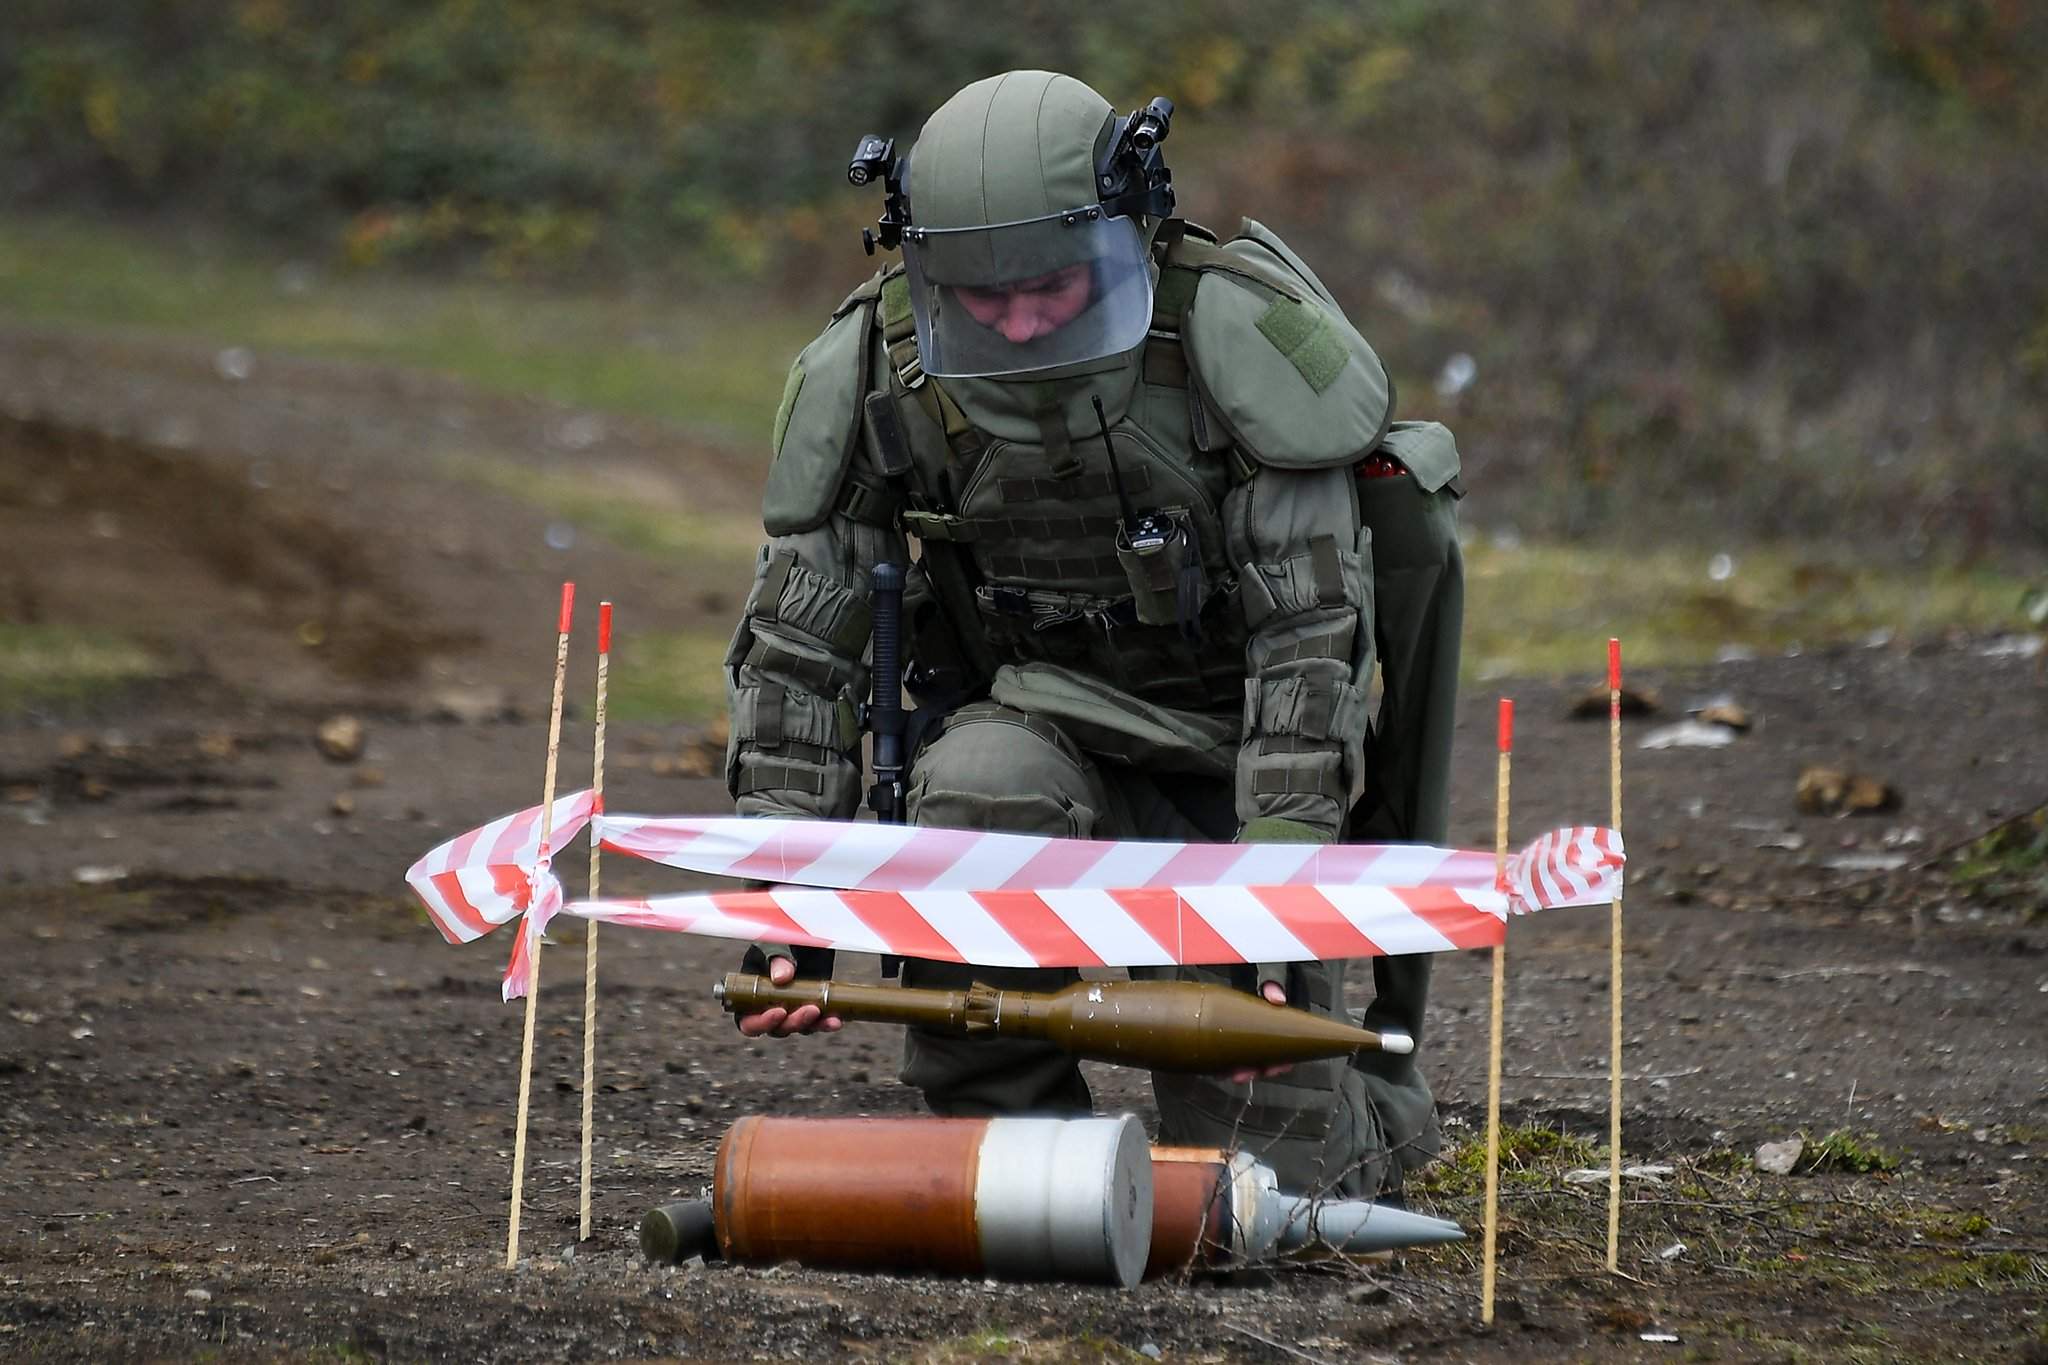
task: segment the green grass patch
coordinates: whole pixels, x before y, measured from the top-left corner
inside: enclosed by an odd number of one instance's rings
[[[1836,1130],[1806,1145],[1801,1155],[1798,1170],[1808,1173],[1886,1174],[1898,1170],[1901,1158],[1878,1145],[1874,1137]]]
[[[1546,1186],[1557,1182],[1565,1170],[1594,1164],[1600,1150],[1591,1141],[1548,1128],[1503,1126],[1499,1135],[1499,1172],[1501,1185]],[[1422,1172],[1417,1182],[1418,1191],[1433,1198],[1448,1199],[1478,1195],[1485,1191],[1486,1145],[1483,1136],[1455,1146]]]
[[[1727,645],[1772,652],[1869,637],[1880,631],[1907,640],[1953,628],[1988,630],[2017,628],[2021,579],[1993,570],[1924,565],[1906,571],[1815,560],[1792,548],[1762,548],[1732,554],[1726,577],[1714,579],[1712,553],[1680,545],[1640,555],[1587,545],[1479,544],[1468,546],[1465,673],[1468,682],[1508,676],[1603,675],[1606,639],[1617,636],[1632,667],[1708,663]]]
[[[625,721],[706,721],[724,714],[726,705],[722,660],[729,641],[726,634],[707,631],[635,634],[616,640],[607,703],[609,718]]]
[[[790,361],[825,319],[742,305],[716,291],[695,291],[679,284],[562,290],[470,277],[428,278],[383,271],[316,271],[221,240],[169,240],[79,220],[0,217],[0,312],[45,324],[135,328],[251,348],[310,356],[400,364],[450,374],[495,390],[666,419],[762,450]]]
[[[966,1365],[970,1362],[1142,1362],[1146,1357],[1116,1341],[1090,1333],[1073,1336],[1036,1337],[1002,1328],[987,1328],[970,1334],[934,1342],[921,1353],[904,1358],[926,1365]]]
[[[161,660],[142,646],[111,633],[51,625],[16,625],[0,623],[0,715],[36,706],[81,704],[127,684],[162,676],[166,670]]]
[[[1975,900],[2026,906],[2033,917],[2048,916],[2048,807],[2040,808],[1993,830],[1960,850],[1949,866],[1949,877],[1961,890]]]
[[[1977,1254],[1962,1252],[1944,1253],[1941,1261],[1919,1275],[1917,1279],[1920,1287],[1938,1290],[1993,1290],[2025,1285],[2048,1284],[2048,1259],[2020,1252],[1996,1251]]]
[[[1994,1225],[1988,1217],[1980,1213],[1960,1213],[1949,1209],[1903,1210],[1895,1216],[1895,1221],[1928,1237],[1949,1241],[1961,1241],[1980,1236],[1990,1231]]]

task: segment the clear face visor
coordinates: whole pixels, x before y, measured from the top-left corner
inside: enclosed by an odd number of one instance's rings
[[[989,377],[1046,370],[1123,353],[1141,344],[1152,315],[1153,281],[1142,237],[1134,219],[1106,216],[1093,207],[1008,224],[964,229],[908,228],[902,243],[922,368],[935,377]]]

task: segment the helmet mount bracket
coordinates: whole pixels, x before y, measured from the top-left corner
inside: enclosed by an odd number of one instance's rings
[[[1171,173],[1159,149],[1168,134],[1174,107],[1171,100],[1161,96],[1153,98],[1143,109],[1113,118],[1108,148],[1096,168],[1097,205],[1076,206],[1075,214],[1094,208],[1107,217],[1171,218],[1175,202]],[[912,221],[909,202],[903,187],[909,157],[897,157],[893,140],[873,133],[863,136],[847,166],[847,182],[860,188],[880,179],[885,189],[884,209],[874,228],[861,231],[865,253],[872,256],[877,249],[898,250]]]
[[[877,134],[866,134],[861,140],[848,166],[847,177],[850,184],[860,188],[880,178],[885,188],[884,210],[874,229],[862,229],[862,242],[867,255],[873,256],[878,245],[884,249],[895,250],[900,246],[904,229],[910,224],[908,203],[901,180],[907,169],[907,159],[895,156],[894,141]]]
[[[1159,148],[1168,136],[1174,106],[1171,100],[1157,95],[1143,109],[1115,119],[1108,150],[1097,169],[1097,187],[1104,212],[1113,217],[1148,217],[1158,219],[1170,218],[1175,202],[1171,173]]]

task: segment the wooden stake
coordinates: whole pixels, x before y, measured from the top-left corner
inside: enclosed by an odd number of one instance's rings
[[[1496,1270],[1500,1104],[1502,1072],[1502,1025],[1505,977],[1505,923],[1502,942],[1492,950],[1491,1014],[1489,1051],[1482,1287],[1482,1324],[1493,1324]],[[1496,881],[1504,890],[1506,883],[1510,766],[1512,743],[1513,702],[1505,697],[1499,702],[1496,834]]]
[[[584,1018],[583,1089],[579,1242],[591,1236],[593,1111],[597,981],[597,922],[589,921],[586,930],[586,988]],[[587,894],[592,901],[600,898],[600,840],[596,818],[604,813],[604,754],[612,603],[605,601],[599,604],[597,681],[594,720],[593,794]]]
[[[529,969],[515,1132],[515,1146],[508,1230],[506,1269],[516,1269],[522,1201],[540,963],[540,937],[529,918],[519,925],[519,932],[527,935]],[[540,851],[543,861],[549,857],[566,672],[566,664],[574,589],[573,582],[565,582],[562,591],[540,829]]]
[[[1611,952],[1610,975],[1611,1018],[1610,1157],[1606,1268],[1611,1273],[1618,1271],[1618,1259],[1622,1150],[1623,952],[1622,891],[1618,882],[1611,906]],[[1617,638],[1610,638],[1608,645],[1608,679],[1610,691],[1610,772],[1612,824],[1618,835],[1621,828],[1621,678],[1620,645]]]

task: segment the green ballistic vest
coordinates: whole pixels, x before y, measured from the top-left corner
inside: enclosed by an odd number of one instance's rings
[[[1399,424],[1442,433],[1448,460],[1391,423],[1393,388],[1384,368],[1311,271],[1274,235],[1251,220],[1228,246],[1176,219],[1159,234],[1153,328],[1137,351],[1023,379],[931,379],[921,372],[906,285],[898,269],[873,277],[842,304],[831,327],[798,358],[776,420],[776,452],[763,509],[771,534],[811,529],[835,511],[869,524],[899,526],[920,543],[920,563],[935,603],[958,639],[970,692],[1001,664],[1052,663],[1096,677],[1141,700],[1180,710],[1235,713],[1242,705],[1247,625],[1220,513],[1227,493],[1262,464],[1311,469],[1361,461],[1383,445],[1398,445],[1418,481],[1433,489],[1456,474],[1455,447],[1435,424]],[[1119,559],[1118,529],[1126,503],[1133,514],[1164,513],[1187,529],[1178,620],[1142,591],[1147,570]]]

